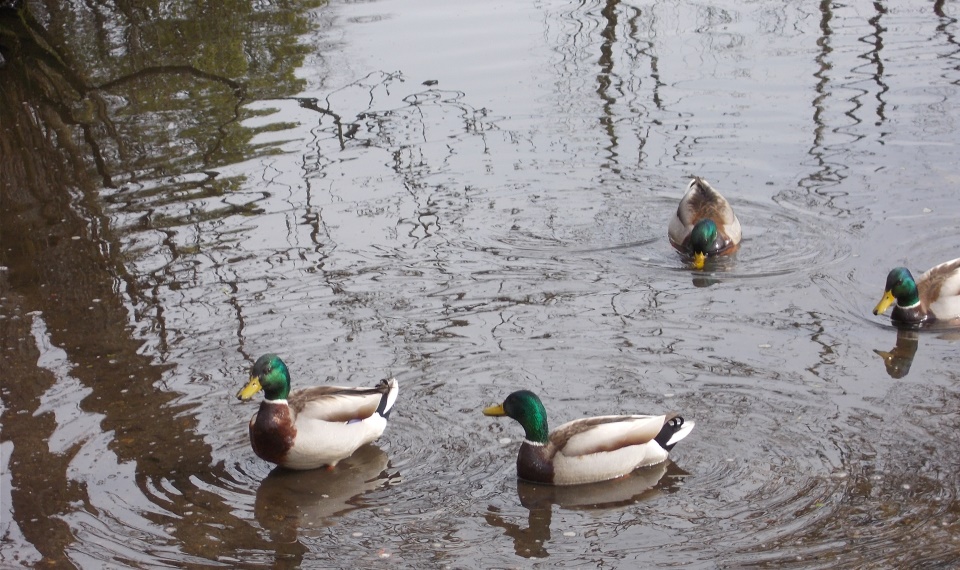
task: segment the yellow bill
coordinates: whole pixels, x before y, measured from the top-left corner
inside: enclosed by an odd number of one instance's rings
[[[487,416],[507,416],[501,404],[497,405],[493,405],[488,407],[483,410],[483,414]]]
[[[883,297],[873,310],[873,314],[877,315],[881,314],[887,310],[896,300],[892,292],[888,290],[884,293]]]
[[[237,398],[244,401],[251,399],[255,394],[262,390],[262,388],[259,377],[255,376],[250,378],[250,379],[243,389],[238,392]]]
[[[694,254],[693,258],[693,262],[692,264],[694,269],[700,270],[704,268],[706,259],[706,254],[698,252]]]

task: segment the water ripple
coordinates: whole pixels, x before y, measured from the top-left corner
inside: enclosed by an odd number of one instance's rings
[[[741,199],[735,202],[735,210],[743,226],[744,238],[738,251],[732,255],[709,259],[704,271],[689,273],[705,281],[766,278],[824,269],[847,258],[851,249],[832,223],[817,216],[801,212],[775,204]],[[645,201],[643,205],[646,214],[608,218],[598,215],[598,225],[590,228],[565,228],[562,234],[543,235],[527,231],[511,233],[490,246],[499,256],[545,258],[564,261],[574,258],[592,260],[599,264],[622,263],[623,258],[638,270],[688,271],[688,263],[669,244],[666,234],[667,220],[672,216],[677,202],[663,197]]]

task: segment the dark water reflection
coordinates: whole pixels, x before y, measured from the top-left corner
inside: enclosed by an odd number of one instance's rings
[[[956,9],[949,4],[617,3],[532,4],[381,2],[180,3],[159,5],[30,3],[23,13],[0,7],[0,347],[2,354],[0,565],[78,567],[521,566],[537,560],[553,565],[729,567],[939,567],[960,557],[960,507],[956,469],[960,456],[960,380],[955,333],[899,331],[870,312],[891,266],[922,269],[956,256],[960,217],[953,167],[960,100]],[[254,410],[232,399],[253,358],[266,351],[282,352],[298,385],[329,381],[359,385],[395,373],[404,390],[385,437],[331,472],[274,473],[249,450],[245,424]],[[520,386],[544,394],[557,421],[586,415],[680,410],[698,423],[668,463],[614,484],[576,490],[535,487],[514,479],[515,430],[481,417],[480,408]],[[689,174],[702,174],[730,199],[745,227],[739,253],[693,273],[666,241],[666,228]]]
[[[300,533],[309,533],[311,528],[334,525],[340,517],[354,510],[369,507],[363,500],[363,494],[388,484],[389,480],[385,473],[388,459],[383,451],[371,444],[360,449],[335,470],[324,469],[305,472],[299,472],[276,468],[264,478],[257,489],[254,507],[255,516],[261,527],[270,531],[270,540],[278,542],[295,543]]]
[[[678,490],[678,484],[687,473],[668,460],[662,464],[639,470],[621,480],[570,487],[560,487],[517,481],[517,492],[521,505],[529,511],[525,527],[499,515],[500,510],[494,506],[483,516],[489,525],[503,529],[504,534],[514,540],[514,553],[524,558],[548,558],[551,539],[551,527],[554,505],[560,509],[601,511],[608,510],[613,513],[645,500],[650,500]],[[565,537],[576,536],[569,530],[560,534]]]

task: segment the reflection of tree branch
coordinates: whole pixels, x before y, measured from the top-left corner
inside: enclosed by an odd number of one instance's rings
[[[87,122],[76,118],[70,106],[87,96],[94,88],[68,64],[64,55],[58,52],[42,26],[24,8],[16,11],[0,10],[0,46],[14,54],[7,70],[11,78],[18,77],[38,87],[37,91],[43,94],[37,99],[45,104],[37,107],[45,125],[57,133],[62,146],[70,148],[73,137],[67,131],[66,125],[78,125],[83,132],[84,139],[89,145],[92,158],[106,186],[111,187],[112,183],[103,154]],[[69,156],[76,166],[80,164],[83,153],[71,147]],[[105,121],[104,125],[108,132],[115,133],[112,125]],[[102,104],[98,97],[94,97],[94,104]]]
[[[819,69],[813,74],[818,80],[815,88],[816,96],[813,102],[814,110],[813,118],[815,125],[813,147],[822,147],[823,135],[825,128],[823,117],[825,112],[824,103],[827,97],[826,86],[829,81],[827,73],[833,67],[828,58],[833,50],[830,44],[832,33],[830,25],[832,18],[832,11],[829,0],[823,0],[820,5],[821,13],[820,29],[822,34],[817,41],[820,51],[815,58]]]
[[[243,84],[222,76],[200,70],[194,67],[185,65],[164,65],[147,67],[97,86],[96,89],[109,90],[123,85],[128,82],[150,76],[162,74],[185,74],[212,81],[222,83],[230,87],[238,99],[243,99],[245,95],[245,88]]]
[[[933,5],[934,14],[942,21],[936,27],[937,32],[944,35],[947,43],[954,48],[954,52],[945,55],[954,60],[960,51],[960,44],[955,35],[951,30],[958,19],[949,16],[944,10],[944,0],[936,0]],[[960,69],[960,66],[953,66],[954,71]],[[957,84],[956,79],[951,83]]]
[[[231,117],[227,109],[216,115],[221,135],[207,135],[206,159],[221,145],[242,145],[248,131],[223,127],[238,120],[247,85],[187,66],[151,66],[97,85],[98,77],[114,77],[123,72],[108,63],[94,38],[57,37],[57,25],[73,18],[36,21],[25,8],[17,13],[0,0],[0,52],[7,61],[0,71],[0,201],[8,212],[0,229],[0,264],[7,268],[3,275],[21,312],[39,311],[49,330],[51,345],[62,347],[73,369],[69,375],[91,395],[76,394],[76,407],[99,423],[87,435],[95,449],[110,449],[120,465],[134,464],[135,480],[126,488],[158,508],[136,513],[149,521],[149,527],[166,528],[172,517],[183,521],[171,531],[180,554],[200,556],[208,538],[222,546],[235,536],[246,547],[281,550],[261,540],[256,526],[235,516],[212,489],[234,475],[212,459],[210,445],[193,435],[200,431],[194,408],[176,403],[177,393],[163,387],[167,367],[158,367],[150,353],[170,353],[162,271],[172,276],[170,290],[185,283],[169,268],[186,253],[178,252],[177,232],[167,230],[161,246],[170,250],[172,260],[154,273],[127,269],[126,247],[103,204],[133,199],[121,213],[119,226],[139,214],[148,222],[135,229],[155,229],[172,218],[164,212],[155,217],[150,200],[158,195],[167,204],[184,201],[174,190],[193,185],[217,192],[210,173],[204,181],[162,181],[139,196],[134,189],[102,194],[102,186],[112,187],[111,171],[181,173],[147,150],[133,158],[126,155],[149,145],[155,124],[117,112],[108,95],[128,95],[130,113],[190,110],[186,105],[173,108],[163,96],[172,86],[154,77],[171,78],[188,85],[210,80],[224,107],[230,107],[228,88],[237,98]],[[72,472],[75,449],[64,455],[48,452],[44,443],[58,427],[51,414],[31,415],[41,395],[58,379],[38,369],[36,353],[17,354],[15,377],[31,389],[0,414],[5,433],[13,447],[9,475],[13,483],[11,514],[28,544],[36,545],[46,565],[70,566],[72,544],[81,533],[71,515],[97,505],[98,481],[88,486]],[[159,346],[146,352],[130,325],[130,309],[138,324],[149,311]],[[115,33],[124,23],[100,20],[94,32]],[[150,78],[143,104],[132,84],[139,78]],[[206,208],[197,208],[189,217],[218,215]],[[87,68],[73,60],[89,53],[93,62]],[[238,308],[239,335],[242,348],[243,315]],[[112,516],[109,504],[97,518]],[[68,49],[74,39],[84,50]],[[170,530],[157,539],[168,544]],[[193,529],[210,528],[198,538]],[[296,65],[284,59],[283,71]],[[129,506],[117,501],[120,511]]]
[[[825,142],[827,127],[824,120],[827,110],[826,102],[831,95],[829,88],[831,82],[830,73],[833,68],[831,56],[834,49],[831,44],[833,33],[831,25],[834,17],[832,0],[822,0],[820,4],[820,36],[815,44],[820,49],[814,59],[817,65],[817,70],[813,75],[817,80],[814,90],[816,94],[812,102],[813,110],[814,138],[807,153],[814,158],[817,170],[811,173],[799,182],[799,186],[809,193],[825,196],[825,206],[842,214],[846,212],[834,203],[835,196],[825,192],[827,186],[837,186],[847,177],[842,173],[846,168],[843,163],[830,162],[828,153],[831,149]],[[855,113],[862,105],[859,100],[861,94],[849,99],[855,107],[843,113],[856,123],[861,123]],[[840,132],[840,127],[833,127],[832,132]]]
[[[166,370],[141,350],[143,342],[131,335],[127,307],[116,290],[117,277],[123,266],[118,254],[121,248],[95,198],[97,186],[84,167],[83,153],[70,144],[71,134],[59,113],[33,81],[37,78],[19,57],[12,60],[0,82],[0,169],[4,174],[0,200],[11,213],[0,226],[0,261],[7,269],[11,297],[24,314],[37,310],[49,334],[50,345],[64,348],[64,361],[72,365],[68,376],[91,393],[76,395],[78,410],[98,419],[88,437],[95,449],[112,450],[119,465],[136,461],[136,478],[124,490],[138,490],[145,497],[164,496],[157,508],[141,514],[155,527],[167,526],[171,517],[182,518],[180,549],[195,554],[204,546],[189,534],[197,527],[223,528],[216,540],[221,544],[233,535],[261,548],[270,548],[250,523],[233,516],[221,498],[206,490],[231,475],[213,463],[210,448],[202,439],[189,436],[197,431],[197,421],[186,406],[175,404],[176,394],[157,388]],[[46,444],[58,426],[49,414],[34,414],[44,391],[61,379],[40,369],[37,354],[18,351],[4,356],[17,361],[6,367],[26,394],[5,401],[10,406],[0,414],[5,436],[13,444],[9,474],[12,483],[10,513],[25,538],[44,558],[44,565],[71,566],[68,552],[78,536],[69,515],[96,503],[97,488],[89,488],[69,470],[88,453],[73,445],[67,454],[49,452]],[[81,195],[78,201],[68,188]]]
[[[873,2],[876,14],[868,20],[869,24],[874,28],[873,39],[874,37],[873,48],[864,57],[873,63],[875,68],[875,72],[873,76],[875,82],[880,89],[876,96],[878,102],[877,113],[879,121],[882,122],[886,120],[884,111],[885,107],[884,95],[890,89],[883,80],[885,70],[881,53],[883,46],[883,34],[886,30],[881,23],[881,17],[887,13],[887,9],[879,2]]]
[[[352,87],[363,85],[364,80],[379,74],[381,77],[380,81],[372,85],[368,90],[369,96],[367,106],[368,110],[372,108],[376,98],[374,91],[378,86],[385,86],[395,80],[403,81],[403,77],[399,72],[391,73],[380,71],[370,73],[361,79],[344,86],[328,94],[325,100],[330,108],[330,99],[334,94]],[[347,133],[346,138],[352,138],[359,128],[359,124],[355,123],[351,125],[351,131]],[[366,117],[367,113],[361,113],[357,115],[358,120]]]
[[[370,87],[367,109],[371,108],[375,99],[374,91],[377,87],[385,85],[391,81],[398,79],[402,80],[401,73],[390,73],[379,71],[369,73],[363,77],[329,93],[325,99],[326,107],[320,107],[318,98],[299,98],[295,99],[302,108],[332,117],[337,130],[337,137],[342,151],[346,148],[345,140],[353,138],[359,130],[359,122],[353,122],[349,124],[348,132],[344,133],[344,129],[342,116],[332,110],[331,96],[347,89],[363,85],[366,80],[375,75],[382,75],[381,80]],[[357,115],[358,121],[368,117],[367,113],[361,113]]]
[[[328,109],[320,107],[316,98],[298,98],[297,100],[301,108],[314,111],[326,115],[331,116],[337,129],[337,136],[342,151],[345,147],[342,119],[340,115]],[[357,123],[352,123],[351,128],[345,138],[351,138],[357,131],[359,127]]]
[[[627,19],[628,32],[627,37],[637,46],[632,54],[632,60],[637,61],[642,55],[649,63],[649,77],[652,81],[651,90],[651,97],[656,110],[663,111],[663,106],[659,91],[664,84],[661,81],[659,71],[659,61],[653,41],[656,35],[653,31],[652,21],[647,31],[649,39],[640,40],[638,21],[641,21],[642,12],[637,7],[628,7],[630,15]],[[649,136],[650,127],[648,122],[643,122],[637,133],[638,145],[637,157],[638,165],[642,163],[646,157],[646,146]],[[645,102],[640,103],[646,108]],[[652,14],[650,18],[656,18]]]
[[[7,48],[18,51],[18,59],[29,60],[41,64],[44,74],[51,80],[47,72],[55,69],[60,78],[66,81],[74,91],[83,95],[90,89],[86,81],[73,71],[73,66],[66,63],[64,55],[60,53],[53,47],[54,43],[44,29],[31,15],[26,9],[20,9],[15,12],[7,10],[0,11],[0,23],[5,41],[10,38],[16,44]]]
[[[217,126],[217,131],[222,137],[204,153],[204,162],[209,163],[211,157],[222,148],[223,140],[227,137],[226,126],[239,120],[241,115],[240,108],[246,97],[246,87],[241,83],[223,76],[207,72],[188,65],[164,65],[147,67],[100,85],[97,89],[104,90],[109,90],[133,81],[156,75],[187,75],[226,85],[231,89],[236,99],[236,103],[233,109],[233,116],[223,123]]]
[[[603,39],[600,49],[600,56],[598,62],[600,66],[600,72],[597,77],[597,93],[602,101],[603,115],[599,118],[610,144],[606,147],[610,161],[615,162],[618,156],[616,149],[618,145],[618,139],[615,129],[615,123],[613,107],[618,99],[610,93],[615,75],[613,69],[614,65],[613,50],[617,41],[617,27],[618,23],[617,10],[618,0],[608,0],[601,13],[605,20],[605,25],[600,35]]]
[[[26,9],[15,12],[4,10],[0,14],[0,24],[3,30],[2,43],[7,50],[14,50],[25,74],[41,80],[46,103],[59,114],[59,119],[53,120],[52,124],[67,124],[79,126],[97,169],[106,187],[115,187],[101,146],[94,132],[95,125],[101,125],[117,144],[121,159],[126,154],[119,133],[110,118],[99,92],[118,88],[130,82],[150,76],[176,74],[187,75],[223,84],[230,88],[238,100],[234,115],[228,123],[240,119],[239,106],[245,97],[245,86],[234,80],[185,65],[151,66],[98,85],[93,85],[70,65],[65,55],[58,51],[43,26],[33,18]],[[68,103],[84,99],[90,99],[95,109],[99,111],[95,116],[96,120],[78,118]],[[208,158],[219,147],[219,143],[205,153]],[[219,131],[225,136],[222,124]]]

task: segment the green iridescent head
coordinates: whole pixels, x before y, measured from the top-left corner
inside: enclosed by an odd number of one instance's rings
[[[483,410],[484,414],[490,416],[507,416],[519,422],[525,431],[525,438],[529,441],[541,443],[547,443],[549,433],[545,409],[541,401],[536,394],[526,390],[512,392],[504,401],[503,404],[491,406]]]
[[[919,292],[915,281],[909,270],[903,267],[897,267],[889,272],[886,282],[884,296],[876,306],[873,311],[874,314],[881,314],[895,301],[899,307],[909,307],[919,303]]]
[[[694,257],[694,267],[698,269],[702,269],[705,262],[706,254],[714,250],[718,235],[718,229],[716,223],[711,219],[702,219],[696,223],[691,231],[690,238],[690,250]]]
[[[701,253],[705,254],[711,252],[718,236],[718,229],[716,223],[711,219],[701,219],[694,227],[691,232],[690,239],[690,246],[693,253]]]
[[[242,400],[248,400],[262,389],[266,400],[284,400],[288,397],[290,390],[290,381],[288,369],[283,361],[275,354],[267,354],[260,357],[252,367],[249,381],[243,389],[238,393],[237,397]]]

